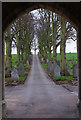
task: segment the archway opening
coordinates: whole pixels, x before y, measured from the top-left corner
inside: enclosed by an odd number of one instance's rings
[[[43,45],[44,45],[44,42],[45,42],[45,46],[43,46],[42,51],[44,51],[44,52],[41,52],[42,54],[39,54],[40,57],[42,56],[42,59],[41,60],[42,60],[42,62],[44,62],[43,66],[45,67],[44,63],[45,64],[45,62],[48,62],[48,61],[50,62],[51,60],[53,60],[53,59],[50,58],[54,58],[54,61],[53,62],[55,62],[56,60],[55,60],[56,56],[53,56],[54,54],[51,55],[52,52],[53,51],[53,53],[54,53],[54,50],[53,49],[54,49],[53,43],[54,43],[53,39],[54,39],[54,36],[52,31],[54,28],[52,28],[52,26],[54,23],[52,23],[52,15],[55,17],[53,19],[55,18],[55,20],[56,20],[55,23],[59,19],[59,21],[60,21],[60,17],[57,17],[57,14],[54,13],[54,14],[53,14],[48,11],[47,14],[48,14],[48,17],[46,18],[47,21],[43,20],[43,19],[40,21],[41,26],[40,27],[41,28],[42,25],[43,25],[43,23],[45,21],[45,26],[48,27],[50,26],[51,29],[53,29],[49,31],[49,28],[48,30],[47,33],[49,33],[49,39],[47,38],[48,40],[47,41],[49,44],[48,44],[48,48],[50,49],[48,51],[46,50],[47,53],[46,54],[48,57],[47,57],[47,59],[46,59],[46,56],[44,56],[45,55],[45,48],[47,48],[47,46],[46,46],[46,41],[40,43],[40,41],[39,42],[36,41],[36,36],[38,33],[36,33],[36,35],[34,36],[34,39],[33,39],[33,47],[34,47],[35,51],[38,49],[38,52],[39,50],[41,51],[39,48],[39,47],[36,46],[40,45],[42,47],[42,45],[41,44],[43,43]],[[38,29],[37,30],[39,31],[39,36],[41,32],[41,34],[44,33],[45,31],[42,32],[42,30],[45,30],[43,29],[41,30],[41,29],[39,29],[39,25],[38,25]],[[65,24],[65,28],[67,28],[67,26],[70,26],[70,23],[68,22]],[[72,30],[74,30],[75,32],[72,31],[73,32],[73,36],[76,32],[72,26]],[[59,42],[58,41],[56,45],[59,44],[60,41],[60,37],[59,40],[58,40]],[[64,74],[62,76],[65,76],[66,73],[63,72],[63,73],[61,73],[61,74]],[[44,38],[43,35],[41,36],[39,39],[41,39],[43,40],[41,37],[42,37]],[[76,62],[75,59],[74,59],[73,63],[75,64]],[[61,24],[60,27],[58,28],[58,31],[59,31],[60,28],[61,28]],[[19,32],[17,31],[18,36],[17,37],[19,37]],[[22,33],[20,34],[25,35],[25,33],[22,32]],[[62,61],[62,59],[58,61],[60,61],[60,65]],[[45,16],[42,14],[42,19]],[[58,32],[59,34],[55,36],[58,36],[58,38],[60,33]],[[38,22],[39,19],[38,18],[36,22]],[[51,21],[50,25],[49,25],[49,21]],[[22,55],[21,51],[20,51],[20,55]],[[62,35],[62,36],[65,31],[62,31],[63,32]],[[49,18],[49,16],[51,16],[51,18]],[[67,31],[71,31],[67,29]],[[60,50],[63,48],[63,46],[62,47]],[[32,21],[31,21],[31,24],[32,24]],[[17,39],[14,39],[14,41]],[[63,42],[63,45],[65,46]],[[23,47],[21,47],[21,50]],[[66,61],[68,57],[66,58]],[[68,63],[72,65],[71,63]],[[66,79],[66,78],[63,78],[63,79]],[[47,30],[44,26],[45,29]],[[10,31],[12,31],[11,29]],[[37,32],[36,30],[35,32]],[[48,56],[47,54],[49,54]],[[66,65],[64,65],[65,67]],[[57,75],[56,77],[58,77]],[[44,9],[41,9],[44,10]],[[40,12],[40,9],[39,12]],[[64,59],[65,59],[65,56]],[[49,60],[46,60],[49,59]],[[15,83],[15,80],[14,83]],[[21,19],[22,20],[22,18]],[[61,19],[62,20],[62,18]],[[42,23],[41,22],[42,21]],[[47,22],[47,24],[46,23]],[[60,22],[59,23],[60,24]],[[12,25],[13,26],[13,24]],[[64,30],[64,28],[63,29]],[[20,29],[19,30],[20,31]],[[26,33],[26,34],[28,34]],[[32,33],[32,34],[34,34]],[[49,40],[50,39],[50,41]],[[65,40],[63,39],[63,40]],[[20,42],[19,43],[20,44]],[[13,44],[13,45],[15,45]],[[66,52],[64,51],[64,52]],[[55,53],[55,54],[57,54]],[[71,55],[71,53],[70,54]],[[65,55],[63,54],[63,55]],[[61,58],[63,57],[63,56]],[[58,58],[60,58],[58,57]],[[21,60],[23,60],[21,59]],[[59,62],[57,61],[59,63]],[[62,64],[63,65],[63,63]],[[69,68],[69,66],[68,67]],[[73,74],[71,73],[71,74]],[[57,80],[57,78],[56,79]],[[60,78],[60,79],[62,79]],[[72,79],[70,78],[70,79]],[[47,11],[47,10],[46,10]],[[44,11],[43,12],[44,12]],[[50,13],[50,14],[49,13]],[[30,14],[31,15],[31,14]],[[46,17],[46,16],[45,17]],[[18,21],[17,21],[18,22]],[[62,22],[62,21],[61,21]],[[65,21],[64,21],[65,22]],[[64,24],[64,23],[63,23]],[[46,25],[47,25],[47,26]],[[37,26],[36,26],[37,27]],[[63,26],[64,27],[64,26]],[[14,28],[14,27],[13,27]],[[43,28],[43,27],[42,27]],[[50,31],[51,31],[51,32]],[[21,36],[22,37],[22,36]],[[35,40],[34,39],[35,39]],[[51,41],[52,40],[52,41]],[[53,42],[53,43],[52,43]],[[56,43],[56,42],[55,43]],[[61,46],[61,45],[60,46]],[[44,55],[43,55],[44,54]],[[50,56],[51,55],[51,56]],[[75,55],[74,55],[75,56]],[[53,57],[52,57],[53,56]],[[22,58],[22,57],[21,57]],[[55,58],[54,58],[55,57]],[[65,62],[65,61],[64,61]],[[55,63],[56,64],[56,63]],[[65,63],[64,63],[65,64]],[[51,66],[51,65],[50,65]],[[8,67],[9,68],[9,67]],[[64,67],[63,67],[64,68]],[[59,69],[59,68],[58,68]],[[64,70],[65,71],[65,70]],[[59,73],[60,74],[60,73]],[[66,81],[66,80],[65,81]]]

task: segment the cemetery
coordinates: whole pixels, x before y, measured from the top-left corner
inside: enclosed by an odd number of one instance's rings
[[[10,77],[6,77],[6,74],[5,77],[5,86],[14,86],[22,84],[24,84],[24,82],[25,82],[27,78],[29,73],[30,73],[32,62],[32,55],[31,58],[31,63],[30,64],[26,64],[20,63],[17,69],[16,65],[17,59],[17,55],[12,55],[13,60],[12,58],[12,64],[13,68],[11,74],[11,76]],[[6,60],[6,55],[5,57],[5,62]]]
[[[35,51],[35,55],[37,50],[38,50],[38,54],[42,65],[47,73],[49,77],[51,77],[55,83],[59,85],[62,84],[68,84],[73,85],[73,81],[77,81],[78,72],[77,63],[77,53],[70,53],[72,52],[66,53],[66,44],[69,38],[70,39],[74,41],[76,41],[77,40],[76,31],[71,25],[70,23],[57,14],[52,12],[53,11],[48,11],[44,9],[38,9],[37,11],[40,16],[39,15],[39,20],[40,22],[35,23],[35,20],[38,18],[33,19],[33,17],[37,17],[32,13],[34,12],[29,12],[29,13],[24,15],[12,24],[8,30],[5,34],[6,54],[5,57],[5,84],[8,85],[12,84],[13,85],[17,85],[26,80],[27,76],[28,75],[31,68],[32,58],[33,54],[32,56],[31,50]],[[41,21],[42,23],[42,27],[37,29],[38,30],[34,30],[34,23],[37,27],[37,25],[41,26]],[[17,49],[17,54],[11,54],[12,49],[15,49],[13,48]],[[57,53],[57,49],[60,45],[60,53]],[[35,39],[35,38],[38,38],[37,43]],[[58,29],[60,32],[60,34],[58,34]],[[25,28],[27,22],[27,28]],[[38,34],[34,34],[35,31]],[[18,31],[20,33],[15,33]],[[28,19],[26,22],[25,19]],[[23,26],[23,29],[20,27]],[[32,27],[32,31],[31,33],[31,29]],[[48,24],[47,26],[45,25]],[[47,13],[47,17],[46,15]],[[42,20],[41,18],[42,16]],[[55,27],[54,25],[55,23]],[[19,29],[18,27],[19,25]],[[65,33],[66,31],[66,35]],[[57,39],[56,37],[57,35]],[[13,45],[12,43],[13,41]]]
[[[20,96],[17,97],[26,96],[25,105],[26,107],[27,103],[27,100],[29,100],[29,107],[34,106],[33,102],[34,100],[38,100],[39,105],[42,106],[40,102],[41,100],[41,95],[44,101],[41,103],[46,102],[46,99],[50,97],[48,96],[53,96],[53,101],[55,96],[51,95],[54,91],[52,91],[52,89],[56,89],[56,93],[53,95],[56,95],[56,96],[59,101],[59,92],[61,89],[61,95],[63,92],[64,96],[67,92],[68,95],[70,93],[61,87],[60,89],[60,85],[70,85],[74,87],[79,85],[78,84],[78,63],[77,52],[73,53],[69,52],[68,54],[66,51],[66,44],[68,40],[76,42],[77,40],[76,29],[67,21],[56,13],[52,11],[46,10],[41,8],[37,10],[37,14],[40,14],[39,18],[38,19],[32,11],[23,15],[23,16],[17,19],[10,27],[5,33],[5,62],[5,84],[6,88],[10,90],[8,86],[16,86],[21,89],[19,90],[21,91]],[[24,97],[19,100],[20,104],[24,103],[23,101]],[[16,49],[16,54],[12,54],[12,49]],[[69,105],[66,105],[68,100],[64,100],[64,98],[61,98],[66,102],[65,107]],[[47,79],[46,75],[48,75],[51,80]],[[24,88],[17,85],[21,85],[24,84],[23,86],[25,86]],[[57,52],[58,47],[60,47],[59,52]],[[43,70],[40,68],[44,68],[45,72],[44,74]],[[56,88],[54,88],[53,83],[52,85],[53,82],[55,86],[56,84]],[[48,108],[48,105],[44,106]],[[12,88],[14,89],[16,87],[12,87],[11,90]],[[46,96],[46,98],[44,94],[48,95]],[[50,87],[50,85],[53,86],[53,87]],[[30,102],[30,98],[32,98],[31,100]],[[53,102],[57,102],[57,99],[56,101]],[[48,84],[49,88],[47,86]],[[23,95],[21,95],[22,92]],[[57,92],[58,93],[58,97],[57,94]],[[57,105],[56,108],[58,108]],[[46,88],[43,87],[45,86]],[[43,89],[40,88],[42,87]],[[23,91],[21,90],[24,89]],[[16,95],[18,94],[17,92]],[[73,100],[73,95],[72,98]],[[48,100],[49,101],[52,99]]]
[[[58,85],[64,84],[68,84],[74,86],[78,85],[75,83],[78,83],[78,78],[77,77],[78,75],[77,70],[78,72],[77,61],[77,53],[66,53],[66,59],[67,65],[66,63],[67,69],[67,70],[69,74],[65,75],[66,76],[61,76],[60,71],[60,55],[61,54],[57,53],[57,60],[58,60],[56,65],[54,67],[53,63],[49,62],[47,64],[43,62],[42,64],[41,59],[40,60],[41,63],[43,68],[44,68],[45,71],[52,80]],[[54,75],[52,72],[52,71],[55,73]],[[41,56],[40,54],[39,56]]]

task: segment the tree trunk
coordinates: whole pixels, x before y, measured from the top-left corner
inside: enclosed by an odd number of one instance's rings
[[[61,26],[61,38],[60,51],[60,61],[61,75],[64,76],[65,76],[66,70],[66,57],[65,50],[66,46],[65,33],[66,27],[66,23],[64,19],[62,19],[61,23],[62,21]]]
[[[52,11],[52,38],[53,50],[53,62],[55,65],[56,61],[56,35],[57,33],[56,34],[57,30],[57,24],[55,23],[54,25],[54,18],[53,20],[54,16]],[[55,20],[55,22],[56,22],[56,21]]]
[[[6,68],[5,66],[6,71],[5,72],[6,76],[11,76],[12,64],[12,58],[11,51],[12,43],[11,36],[10,29],[9,29],[7,34],[8,36],[6,40]]]

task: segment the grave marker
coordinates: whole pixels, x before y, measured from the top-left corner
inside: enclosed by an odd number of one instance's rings
[[[18,72],[16,68],[16,66],[14,66],[14,68],[12,72],[11,71],[11,75],[12,81],[18,81],[19,80],[19,76]]]

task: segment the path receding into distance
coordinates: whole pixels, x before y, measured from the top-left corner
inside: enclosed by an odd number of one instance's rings
[[[77,100],[77,96],[66,89],[59,85],[56,85],[47,75],[44,71],[39,61],[39,59],[37,55],[35,56],[34,54],[33,59],[33,61],[31,71],[24,85],[21,85],[13,87],[6,87],[5,90],[5,97],[7,104],[7,117],[10,118],[74,118],[78,117],[77,112],[77,104],[76,106]]]

